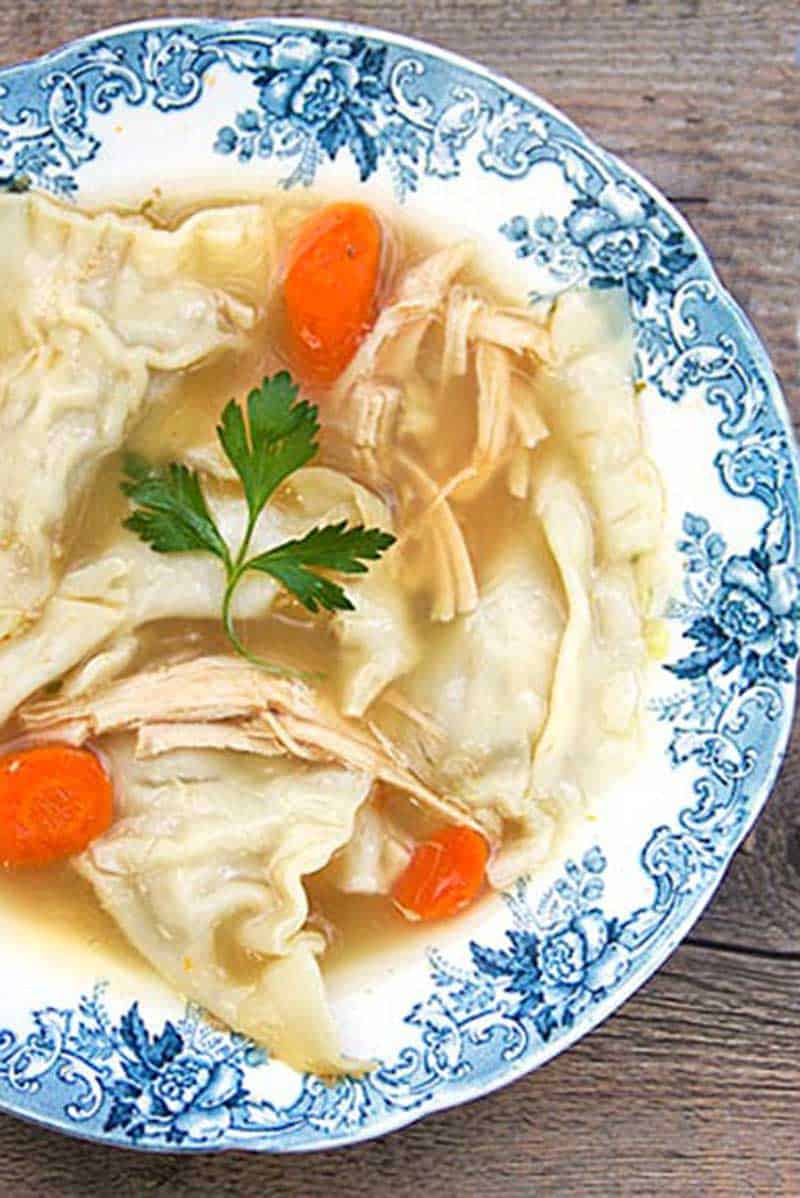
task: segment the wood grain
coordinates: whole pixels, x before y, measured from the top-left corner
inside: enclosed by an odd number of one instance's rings
[[[795,1013],[800,982],[800,734],[796,728],[775,794],[687,945],[611,1021],[546,1068],[477,1103],[441,1114],[379,1142],[314,1157],[147,1157],[64,1139],[6,1117],[0,1119],[0,1194],[9,1198],[64,1195],[314,1195],[335,1188],[351,1196],[414,1195],[433,1184],[443,1194],[569,1198],[774,1195],[796,1198],[800,1191],[797,1152],[800,1040]],[[425,38],[495,67],[555,102],[607,147],[622,155],[677,201],[707,243],[724,280],[753,318],[781,375],[796,424],[800,423],[797,340],[800,231],[800,10],[794,0],[755,3],[744,0],[559,0],[429,0],[361,1],[347,5],[347,18]],[[322,0],[264,5],[263,0],[172,0],[170,6],[141,0],[134,10],[113,0],[20,0],[0,6],[0,65],[35,56],[71,38],[133,17],[184,16],[342,15],[343,8]]]

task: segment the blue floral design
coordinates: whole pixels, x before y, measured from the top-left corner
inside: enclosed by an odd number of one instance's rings
[[[180,1144],[186,1140],[209,1145],[230,1131],[235,1109],[247,1098],[242,1069],[234,1053],[228,1059],[216,1060],[192,1047],[170,1021],[157,1038],[151,1038],[135,1003],[121,1020],[117,1041],[122,1075],[107,1088],[112,1102],[103,1126],[108,1133],[120,1127],[134,1143],[143,1138],[164,1135],[168,1143]]]
[[[738,667],[743,686],[750,684],[763,675],[781,681],[792,682],[790,667],[797,655],[797,586],[796,571],[784,563],[773,563],[760,549],[753,549],[746,555],[733,555],[725,561],[719,573],[719,589],[715,595],[711,614],[699,616],[687,627],[685,635],[698,646],[681,660],[667,667],[679,678],[694,680],[704,676],[715,666],[725,674]]]
[[[137,71],[127,63],[124,49],[101,43],[88,43],[78,53],[69,71],[46,70],[40,80],[40,101],[34,105],[27,103],[26,89],[22,87],[9,89],[0,83],[0,183],[18,189],[33,182],[65,198],[72,196],[77,189],[74,172],[96,156],[101,145],[89,128],[91,114],[106,114],[117,100],[136,107],[145,101],[146,89]]]
[[[587,190],[578,192],[568,216],[561,223],[549,216],[539,216],[531,220],[520,214],[502,225],[500,231],[514,244],[516,257],[531,258],[538,266],[547,267],[553,278],[571,283],[583,278],[596,288],[625,287],[634,302],[645,306],[651,293],[674,293],[679,277],[695,262],[695,254],[686,244],[685,235],[663,215],[652,198],[630,181],[613,179],[601,180],[594,174],[587,181]]]
[[[143,1139],[175,1145],[211,1145],[230,1131],[249,1096],[244,1080],[245,1069],[262,1063],[265,1054],[243,1038],[210,1030],[193,1007],[179,1024],[167,1021],[158,1035],[150,1034],[135,1002],[114,1026],[104,1004],[103,986],[81,1000],[78,1011],[61,1011],[51,1008],[36,1014],[37,1031],[21,1043],[7,1033],[0,1033],[0,1077],[18,1091],[37,1094],[44,1079],[51,1075],[82,1092],[68,1109],[77,1122],[101,1120],[103,1133],[117,1133],[136,1145]]]
[[[675,279],[694,262],[695,254],[684,246],[684,235],[661,215],[653,199],[630,182],[613,180],[604,184],[596,196],[580,198],[565,222],[566,233],[575,244],[583,247],[590,265],[593,285],[599,287],[626,286],[634,299],[644,303],[650,287],[657,291],[674,290]]]
[[[797,473],[779,393],[762,348],[714,276],[695,239],[668,206],[556,114],[501,83],[394,40],[270,21],[166,23],[83,42],[45,61],[0,75],[0,187],[40,186],[66,198],[75,195],[83,170],[103,152],[102,118],[119,108],[144,106],[166,119],[199,103],[214,71],[242,77],[245,100],[216,134],[214,149],[238,169],[260,156],[287,162],[286,186],[309,185],[325,162],[351,157],[361,180],[385,170],[401,200],[428,180],[455,180],[465,168],[508,190],[510,217],[500,226],[507,245],[529,272],[533,296],[550,296],[573,284],[626,287],[634,317],[639,374],[666,403],[707,405],[718,414],[714,463],[721,493],[734,507],[724,535],[702,514],[686,513],[679,544],[684,566],[683,589],[669,609],[685,645],[668,667],[677,689],[654,700],[654,711],[669,728],[668,760],[690,777],[693,799],[668,825],[655,828],[638,856],[644,897],[638,910],[610,910],[604,886],[605,860],[598,846],[572,862],[535,910],[522,884],[508,894],[509,926],[499,943],[471,943],[465,962],[430,956],[430,986],[404,1018],[409,1040],[395,1058],[364,1077],[342,1079],[335,1087],[306,1076],[280,1102],[259,1096],[264,1056],[240,1038],[212,1030],[194,1011],[153,1031],[135,1005],[114,1017],[99,990],[68,1009],[45,1007],[32,1013],[30,1030],[0,1029],[0,1100],[11,1109],[112,1142],[178,1150],[220,1146],[311,1147],[345,1142],[403,1124],[417,1111],[471,1096],[541,1057],[591,1026],[649,973],[699,911],[767,792],[788,729],[797,646]],[[536,197],[539,170],[558,171],[563,188],[558,210],[520,212],[515,180],[528,179],[524,194]],[[758,513],[758,533],[741,543],[736,513]]]
[[[381,77],[387,48],[368,45],[362,38],[350,39],[302,33],[278,37],[269,48],[267,61],[261,65],[254,79],[258,89],[260,112],[252,108],[240,114],[234,126],[224,126],[218,133],[216,148],[220,153],[236,154],[243,163],[257,154],[264,157],[300,155],[298,169],[286,180],[286,185],[312,182],[320,153],[332,159],[346,146],[353,155],[362,181],[376,170],[379,150],[376,135],[376,101],[382,92]]]
[[[772,514],[763,527],[758,545],[745,554],[729,554],[724,540],[701,514],[686,513],[678,546],[685,559],[684,597],[671,604],[671,615],[682,623],[683,635],[695,647],[665,667],[689,688],[652,703],[658,717],[672,726],[670,752],[675,766],[694,758],[706,771],[696,780],[697,808],[682,814],[682,824],[693,835],[703,834],[701,845],[691,851],[713,868],[719,855],[704,826],[710,822],[716,834],[740,828],[746,814],[746,788],[759,761],[754,746],[761,744],[769,725],[784,713],[782,685],[792,685],[798,656],[798,574],[794,533],[786,519],[785,474],[781,469],[772,476],[770,488],[764,488],[764,446],[754,456],[752,442],[746,440],[734,456],[722,456],[718,463],[729,487],[747,494],[759,489]]]
[[[286,116],[290,113],[311,124],[323,126],[341,117],[360,82],[360,75],[356,62],[365,48],[344,41],[336,54],[336,45],[329,52],[310,35],[289,35],[278,40],[271,48],[270,63],[255,80],[261,86],[261,107],[277,116]],[[386,52],[380,52],[374,64],[380,70]]]
[[[731,684],[742,690],[763,678],[791,683],[798,650],[797,629],[800,613],[797,569],[787,555],[787,544],[771,542],[772,523],[765,526],[762,543],[745,554],[727,555],[724,538],[713,531],[704,516],[688,513],[683,518],[683,537],[677,544],[686,561],[686,601],[673,605],[672,613],[688,623],[683,634],[697,647],[667,668],[679,678],[692,681],[707,679],[713,670],[724,676],[736,673]]]
[[[654,902],[623,919],[608,916],[603,909],[605,857],[597,845],[586,852],[580,862],[566,861],[563,874],[534,911],[529,904],[525,883],[518,883],[506,898],[514,924],[499,947],[470,942],[471,970],[460,970],[434,954],[432,964],[436,995],[413,1009],[408,1021],[423,1028],[423,1041],[438,1066],[459,1077],[470,1066],[469,1046],[491,1035],[506,1042],[506,1055],[512,1059],[524,1051],[531,1038],[542,1045],[571,1032],[589,1009],[607,1001],[635,972],[641,960],[651,953],[666,924],[690,903],[706,872],[720,866],[715,853],[700,854],[688,835],[657,828],[642,853],[642,864],[655,882]],[[489,1004],[494,1010],[490,1020],[486,1014]]]
[[[583,258],[581,249],[565,235],[561,223],[551,216],[539,216],[530,221],[522,215],[516,215],[500,226],[500,230],[514,245],[515,256],[521,259],[530,259],[535,266],[547,271],[550,277],[559,282],[569,283],[582,268]]]
[[[68,1089],[79,1087],[79,1096],[66,1108],[73,1121],[101,1128],[104,1135],[121,1142],[166,1145],[181,1149],[225,1143],[269,1143],[272,1137],[305,1138],[312,1128],[324,1142],[382,1112],[396,1115],[429,1103],[442,1087],[473,1076],[487,1042],[498,1046],[505,1060],[518,1059],[528,1050],[532,1039],[542,1043],[571,1028],[588,1007],[608,997],[633,968],[637,955],[658,932],[661,920],[635,915],[625,922],[607,918],[600,907],[606,861],[599,847],[592,847],[578,864],[570,861],[537,913],[529,907],[522,883],[507,898],[514,925],[499,948],[470,943],[471,967],[461,971],[433,953],[430,961],[435,991],[411,1010],[405,1022],[419,1030],[419,1047],[406,1047],[395,1062],[360,1078],[345,1078],[334,1088],[307,1074],[294,1097],[283,1106],[255,1098],[246,1083],[247,1069],[264,1060],[262,1053],[240,1037],[214,1032],[191,1009],[181,1023],[166,1022],[158,1034],[149,1032],[135,1002],[114,1025],[104,1004],[102,987],[81,1002],[78,1012],[49,1009],[36,1015],[38,1030],[22,1041],[9,1032],[0,1032],[0,1077],[32,1100],[49,1077]],[[672,879],[684,879],[695,866],[692,857],[656,845],[650,852]],[[662,912],[673,905],[681,889],[673,883],[659,905]]]
[[[282,1105],[255,1097],[246,1083],[248,1070],[265,1059],[260,1051],[240,1037],[212,1031],[192,1009],[179,1024],[168,1021],[157,1035],[147,1030],[136,1003],[114,1025],[103,1002],[102,988],[80,1002],[79,1011],[48,1009],[34,1015],[37,1030],[24,1038],[0,1029],[0,1088],[26,1096],[27,1110],[37,1110],[38,1095],[57,1102],[72,1124],[117,1142],[185,1149],[226,1146],[317,1145],[336,1143],[380,1121],[385,1128],[407,1121],[408,1112],[430,1105],[442,1089],[482,1076],[486,1057],[512,1063],[531,1054],[532,1048],[571,1033],[591,1009],[608,1002],[651,956],[673,918],[685,916],[706,875],[721,868],[719,851],[690,833],[657,828],[642,853],[642,865],[655,884],[654,902],[623,919],[607,916],[603,909],[605,858],[597,845],[564,868],[564,873],[533,911],[522,882],[506,897],[513,923],[500,947],[470,943],[471,966],[465,970],[431,954],[432,994],[410,1010],[405,1022],[419,1031],[419,1046],[404,1047],[394,1062],[360,1078],[344,1078],[334,1087],[306,1074],[295,1095]]]
[[[571,1027],[580,1013],[593,1002],[605,996],[625,975],[630,967],[630,952],[619,942],[617,921],[608,919],[594,902],[602,896],[600,876],[607,863],[598,849],[586,853],[581,867],[567,862],[567,913],[543,932],[525,905],[524,889],[518,893],[513,909],[518,926],[507,933],[508,948],[492,949],[472,942],[470,949],[477,969],[503,983],[511,994],[521,996],[512,1013],[519,1017],[531,1017],[541,1040],[548,1041],[555,1030]]]

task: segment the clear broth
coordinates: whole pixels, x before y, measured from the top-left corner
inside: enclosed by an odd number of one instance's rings
[[[226,353],[182,377],[165,400],[149,411],[125,447],[158,462],[169,462],[191,447],[213,445],[219,414],[230,397],[242,398],[263,376],[287,365],[281,342],[282,316],[279,289],[274,297],[265,297],[264,309],[245,352]],[[43,933],[78,950],[100,946],[110,960],[148,969],[108,915],[101,908],[88,885],[67,864],[47,869],[12,872],[0,869],[0,903],[39,936]],[[314,920],[329,930],[330,946],[323,963],[327,973],[340,973],[367,956],[384,955],[403,943],[407,946],[431,940],[429,925],[410,925],[386,896],[345,895],[331,887],[324,874],[307,880]],[[324,673],[337,649],[327,623],[288,603],[261,620],[242,624],[243,639],[253,651],[301,670]],[[115,454],[103,465],[86,504],[67,565],[94,557],[109,547],[126,513],[126,502],[119,489],[123,454]],[[224,650],[227,644],[217,621],[158,621],[140,630],[140,646],[130,671],[192,655]],[[471,503],[460,506],[457,513],[474,562],[480,562],[497,546],[499,528],[512,537],[524,517],[524,505],[512,498],[500,477]],[[474,377],[454,380],[441,400],[448,436],[424,463],[433,477],[442,478],[467,459],[475,433]],[[395,268],[408,267],[442,244],[442,238],[392,217],[393,241],[390,257]],[[287,245],[300,222],[325,200],[311,195],[301,203],[278,200],[274,208],[279,247]],[[228,201],[204,198],[202,203],[160,197],[147,206],[149,216],[168,228],[197,210]],[[477,269],[462,272],[462,278],[504,302]],[[419,604],[417,630],[424,641],[429,624],[424,601]],[[480,905],[458,921],[480,922]],[[321,418],[325,423],[325,394],[310,395],[319,401]],[[6,742],[16,734],[13,721],[6,729]]]

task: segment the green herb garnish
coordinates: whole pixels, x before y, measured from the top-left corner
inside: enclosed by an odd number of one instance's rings
[[[206,551],[220,558],[227,580],[220,617],[236,653],[273,672],[285,672],[250,653],[237,635],[231,610],[234,593],[243,576],[253,571],[269,575],[312,612],[354,609],[343,587],[319,571],[329,570],[344,574],[364,574],[367,561],[376,560],[396,539],[385,531],[340,523],[314,528],[302,538],[290,540],[256,556],[248,556],[256,522],[279,484],[313,459],[318,451],[317,435],[319,430],[316,406],[297,399],[298,388],[285,371],[265,380],[247,396],[247,415],[233,399],[225,407],[217,431],[222,448],[241,480],[248,509],[248,523],[236,553],[221,534],[208,507],[198,473],[176,463],[161,469],[134,455],[127,456],[122,489],[136,507],[123,524],[159,553]]]

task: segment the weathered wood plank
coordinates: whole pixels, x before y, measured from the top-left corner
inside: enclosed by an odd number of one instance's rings
[[[67,1141],[7,1118],[0,1119],[0,1192],[5,1195],[255,1195],[316,1194],[334,1186],[353,1195],[412,1195],[435,1179],[442,1193],[573,1198],[647,1195],[733,1197],[767,1194],[794,1198],[800,1191],[796,1151],[800,1040],[794,1016],[800,974],[800,765],[800,734],[795,734],[777,790],[744,849],[737,856],[711,908],[693,935],[705,944],[733,945],[735,953],[687,945],[615,1018],[546,1069],[479,1103],[436,1116],[388,1140],[324,1156],[274,1161],[240,1156],[204,1159],[148,1158]],[[512,5],[496,0],[356,0],[346,9],[350,18],[421,37],[476,58],[540,92],[674,197],[705,240],[726,283],[749,311],[773,357],[799,421],[797,332],[800,267],[800,71],[794,61],[800,35],[800,9],[790,0],[534,0]],[[19,0],[0,6],[0,65],[36,55],[70,38],[128,18],[132,11],[114,0]],[[265,11],[263,0],[171,0],[171,16],[254,16]],[[342,12],[331,0],[278,1],[266,6],[273,15],[337,16]],[[139,0],[135,16],[161,15],[160,0]]]

